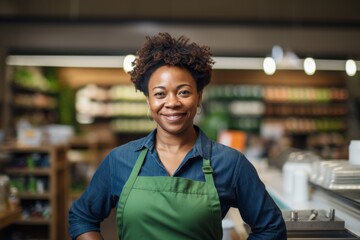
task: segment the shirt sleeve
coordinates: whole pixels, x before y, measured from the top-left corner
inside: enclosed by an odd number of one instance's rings
[[[110,156],[107,156],[98,167],[82,196],[73,203],[69,211],[69,233],[71,238],[74,239],[85,232],[94,231],[100,232],[100,224],[110,213],[115,204],[111,196],[111,175]]]
[[[252,240],[259,239],[277,239],[275,240],[287,239],[286,227],[280,210],[266,190],[255,169],[251,163],[241,154],[240,158],[237,162],[236,170],[234,176],[234,189],[236,197],[235,203],[240,212],[242,219],[251,227],[251,232],[248,239]]]

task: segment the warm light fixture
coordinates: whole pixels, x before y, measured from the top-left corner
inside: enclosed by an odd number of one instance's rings
[[[125,56],[89,56],[91,55],[84,56],[68,55],[64,56],[58,55],[10,55],[6,57],[6,64],[10,66],[29,66],[52,67],[75,67],[98,68],[122,68],[124,63]],[[213,58],[215,62],[213,69],[252,70],[264,70],[264,58],[256,57],[221,57],[217,56]],[[274,71],[281,70],[302,70],[303,68],[302,63],[305,63],[304,59],[293,57],[286,57],[291,52],[285,52],[281,61],[275,61],[275,65],[272,60],[268,60]],[[344,71],[345,60],[327,59],[316,59],[316,71]],[[359,66],[360,66],[360,60],[352,60],[355,62],[355,66]],[[277,56],[281,56],[281,50],[277,48]],[[284,62],[283,59],[291,59],[291,65],[288,61]],[[349,66],[354,65],[350,60]],[[358,67],[356,67],[356,71],[360,71]]]
[[[124,60],[124,56],[92,56],[88,55],[86,56],[70,55],[72,56],[64,55],[10,55],[6,57],[6,64],[12,66],[41,66],[48,67],[69,67],[106,68],[118,68],[122,66]]]
[[[266,57],[263,62],[263,68],[264,72],[268,75],[271,75],[275,73],[276,69],[276,65],[275,60],[271,57]]]
[[[133,55],[126,55],[123,62],[123,68],[126,73],[128,73],[133,70],[132,62],[134,61],[136,57]]]
[[[351,59],[350,59],[346,61],[345,68],[346,72],[348,76],[354,76],[356,74],[357,70],[357,66],[355,61]]]
[[[304,70],[307,75],[313,75],[316,71],[316,64],[314,59],[310,57],[309,57],[304,60]]]

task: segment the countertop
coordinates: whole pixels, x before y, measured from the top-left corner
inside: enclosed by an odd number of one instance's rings
[[[351,207],[347,205],[335,198],[329,195],[324,192],[311,188],[309,199],[308,201],[300,202],[294,202],[289,194],[285,194],[283,190],[283,178],[282,173],[279,169],[267,166],[267,160],[253,160],[252,163],[258,171],[259,176],[264,183],[269,193],[273,198],[274,200],[282,210],[296,210],[315,209],[319,209],[330,210],[331,208],[335,209],[335,215],[345,221],[345,226],[348,230],[357,235],[360,236],[360,211]]]

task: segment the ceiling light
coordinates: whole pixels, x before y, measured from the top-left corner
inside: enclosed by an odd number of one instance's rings
[[[355,75],[357,70],[357,66],[355,61],[351,59],[349,59],[348,61],[347,59],[345,66],[346,72],[348,76],[353,76]]]
[[[263,62],[263,68],[264,72],[268,75],[271,75],[275,73],[276,69],[276,65],[275,60],[271,57],[266,57]]]
[[[9,55],[6,59],[6,64],[16,66],[14,65],[23,66],[30,66],[61,67],[85,67],[92,68],[90,67],[101,68],[118,68],[122,65],[124,60],[124,56],[80,56],[74,55],[70,56],[64,55]]]
[[[304,70],[307,75],[313,75],[315,73],[316,69],[316,64],[314,59],[309,57],[304,60]]]
[[[132,63],[135,59],[136,57],[133,55],[126,55],[123,62],[123,68],[126,73],[128,73],[133,70],[133,66]]]
[[[10,66],[29,66],[52,67],[75,67],[98,68],[122,68],[124,63],[125,56],[122,55],[118,56],[95,56],[85,55],[81,56],[73,55],[8,55],[6,58],[6,64]],[[223,69],[246,70],[264,70],[264,58],[256,57],[213,57],[215,64],[213,65],[213,69]],[[304,59],[299,58],[291,52],[286,51],[281,61],[274,61],[276,62],[271,64],[275,70],[303,70]],[[325,59],[316,59],[316,71],[344,71],[345,60]],[[360,60],[354,60],[356,66],[360,66]],[[350,66],[354,64],[350,62]],[[358,72],[359,67],[356,67]]]

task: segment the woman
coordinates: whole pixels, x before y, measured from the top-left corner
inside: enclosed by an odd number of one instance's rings
[[[98,168],[84,194],[71,206],[69,220],[70,234],[73,239],[102,239],[99,226],[101,221],[108,216],[112,208],[117,207],[117,222],[119,239],[193,239],[206,240],[222,238],[222,230],[221,221],[231,206],[238,208],[244,221],[252,228],[248,239],[286,239],[286,228],[280,211],[267,192],[250,162],[238,151],[210,140],[193,122],[201,103],[203,89],[210,81],[213,62],[209,48],[192,43],[185,37],[173,38],[168,33],[161,33],[153,37],[148,37],[143,47],[138,51],[134,69],[131,73],[131,79],[137,89],[145,94],[152,118],[157,124],[157,128],[147,136],[120,146],[111,151]]]

